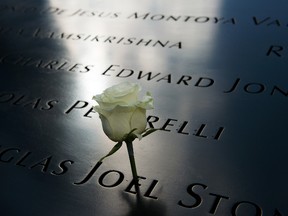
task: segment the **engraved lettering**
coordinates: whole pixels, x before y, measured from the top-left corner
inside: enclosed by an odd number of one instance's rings
[[[232,208],[232,216],[236,216],[238,215],[237,212],[240,208],[242,206],[247,206],[245,207],[249,206],[247,207],[251,206],[254,210],[255,208],[255,214],[253,215],[258,216],[262,216],[262,210],[259,206],[252,202],[246,201],[240,201],[242,202],[237,202]]]
[[[60,175],[61,175],[65,174],[68,170],[68,164],[69,166],[71,165],[75,162],[71,160],[63,160],[65,161],[61,161],[59,164],[59,169],[58,173],[57,171],[52,171],[51,174],[59,176]]]
[[[66,112],[65,110],[65,114],[71,113],[70,112],[74,109],[81,109],[87,106],[89,103],[85,101],[81,101],[79,100],[71,106]]]
[[[20,158],[21,159],[17,161],[16,164],[16,165],[24,167],[26,167],[26,165],[22,163],[31,153],[32,152],[27,152]]]
[[[42,167],[41,171],[45,173],[47,171],[52,158],[52,156],[48,156],[50,157],[44,158],[44,159],[29,167],[31,169],[35,168],[36,167]]]
[[[201,205],[202,201],[202,199],[200,195],[198,193],[194,192],[194,189],[199,187],[199,186],[203,188],[205,190],[208,186],[205,185],[200,183],[193,183],[195,184],[190,184],[187,188],[187,193],[195,199],[194,203],[190,204],[188,204],[184,202],[181,200],[178,201],[178,205],[179,205],[186,208],[195,208]]]
[[[282,46],[275,45],[271,45],[268,50],[266,54],[266,56],[275,55],[279,57],[282,57],[282,52],[284,49],[284,47]]]
[[[124,174],[122,172],[115,170],[110,170],[105,172],[100,176],[98,181],[101,186],[109,188],[115,187],[119,185],[124,179]],[[108,174],[110,174],[111,173],[117,173],[118,175],[118,180],[117,178],[115,182],[112,181],[110,184],[104,182],[104,180]]]
[[[79,182],[72,183],[76,185],[80,185],[84,184],[90,180],[90,179],[93,175],[98,169],[101,165],[102,163],[103,162],[99,162],[95,164],[95,165],[87,175]]]
[[[219,205],[221,200],[223,199],[227,199],[228,201],[229,197],[220,195],[219,194],[209,193],[210,195],[215,196],[215,198],[214,203],[213,203],[211,208],[209,212],[211,214],[215,214]]]
[[[20,151],[20,149],[14,148],[10,148],[3,150],[0,154],[0,161],[3,162],[7,163],[11,162],[14,158],[10,153],[12,152],[16,152],[18,154]]]

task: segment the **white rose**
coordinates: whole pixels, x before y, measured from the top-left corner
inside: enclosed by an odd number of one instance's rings
[[[142,134],[145,130],[147,122],[146,117],[146,109],[153,109],[153,99],[148,91],[142,100],[143,101],[138,101],[138,94],[140,90],[140,86],[133,83],[125,82],[120,84],[113,86],[105,90],[102,94],[94,96],[92,100],[96,100],[99,106],[94,106],[94,108],[99,114],[102,124],[103,129],[106,135],[113,141],[117,142],[124,141],[126,135],[130,133],[133,129],[137,129],[132,133],[138,136]]]

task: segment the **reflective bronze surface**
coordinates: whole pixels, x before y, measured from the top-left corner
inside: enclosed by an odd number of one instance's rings
[[[287,97],[288,93],[287,78],[287,2],[256,1],[252,2],[212,1],[147,1],[143,2],[125,1],[0,1],[0,131],[1,215],[108,215],[130,216],[139,215],[235,215],[239,216],[266,215],[287,215],[288,174],[287,169]],[[100,93],[108,87],[123,81],[138,82],[143,92],[150,91],[155,99],[155,109],[148,113],[148,126],[163,129],[133,143],[140,182],[140,194],[135,195],[127,152],[124,147],[100,165],[95,167],[97,161],[115,145],[104,134],[97,114],[92,109],[92,96]]]

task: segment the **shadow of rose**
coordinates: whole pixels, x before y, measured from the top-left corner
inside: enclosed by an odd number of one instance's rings
[[[146,215],[153,216],[165,216],[166,214],[166,210],[165,205],[161,201],[154,199],[144,198],[146,197],[141,196],[141,194],[133,194],[123,193],[122,196],[123,198],[127,203],[129,207],[129,212],[124,216],[148,216]]]

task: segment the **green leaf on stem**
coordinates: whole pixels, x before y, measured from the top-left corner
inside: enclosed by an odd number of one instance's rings
[[[121,141],[117,143],[106,156],[102,157],[98,162],[98,163],[103,161],[106,157],[110,156],[120,149],[120,148],[122,145],[122,141]]]

